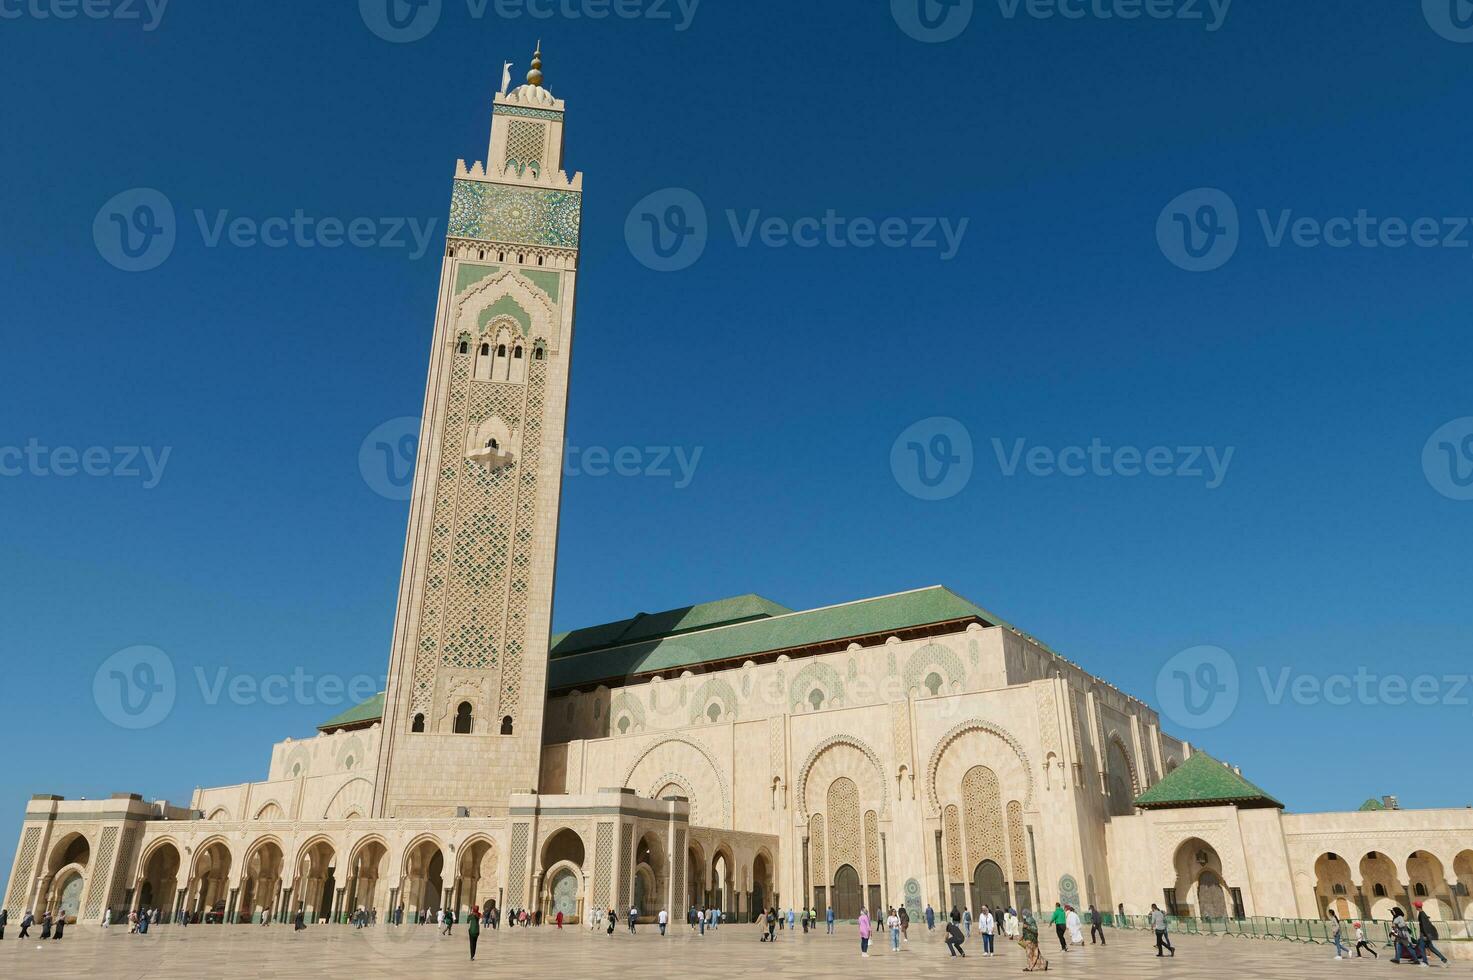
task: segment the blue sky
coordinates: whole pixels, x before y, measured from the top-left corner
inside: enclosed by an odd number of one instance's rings
[[[564,488],[555,620],[560,629],[752,590],[796,609],[941,583],[996,611],[1123,689],[1156,703],[1188,651],[1187,678],[1207,666],[1239,674],[1237,701],[1205,731],[1168,727],[1234,763],[1296,810],[1345,808],[1386,792],[1415,807],[1473,803],[1455,765],[1469,732],[1473,504],[1462,485],[1473,462],[1472,229],[1467,169],[1473,46],[1429,3],[1232,3],[1220,21],[1144,18],[1035,16],[1008,2],[977,0],[960,35],[934,44],[903,31],[905,6],[835,0],[634,4],[639,18],[528,15],[525,7],[443,0],[433,31],[408,44],[377,37],[354,2],[132,5],[142,19],[41,17],[51,0],[4,1],[0,309],[6,331],[0,431],[1,509],[0,866],[8,867],[27,795],[135,792],[185,803],[192,787],[261,778],[273,739],[304,736],[343,705],[312,690],[283,699],[210,697],[215,683],[384,673],[408,506],[375,492],[358,450],[375,427],[420,410],[453,162],[482,158],[502,60],[520,77],[540,36],[548,86],[568,103],[566,167],[586,172],[578,326],[567,439],[580,449],[638,447],[633,476],[570,473]],[[198,221],[291,219],[366,218],[374,242],[400,222],[438,222],[430,248],[210,244]],[[162,650],[178,676],[173,711],[144,731],[117,728],[94,702],[93,677],[110,655],[142,644]],[[696,195],[709,220],[704,250],[686,269],[653,272],[625,227],[637,202],[673,187]],[[109,261],[107,201],[139,187],[158,190],[177,214],[175,246],[155,269],[128,273]],[[740,245],[739,231],[775,217],[770,242],[832,213],[843,221],[901,219],[901,247]],[[1201,213],[1207,187],[1236,208],[1237,247],[1193,273],[1171,229],[1215,230],[1232,216]],[[914,242],[926,227],[966,222],[953,256]],[[687,482],[648,446],[701,454]],[[1423,224],[1425,246],[1395,246],[1395,219]],[[915,452],[942,478],[942,500],[919,480]],[[1369,239],[1336,237],[1364,210]],[[1068,477],[1091,444],[1113,451]],[[1157,476],[1130,462],[1159,446]]]

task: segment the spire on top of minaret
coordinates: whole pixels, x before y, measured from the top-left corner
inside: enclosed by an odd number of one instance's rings
[[[540,38],[537,43],[536,49],[532,58],[531,65],[526,77],[527,84],[536,87],[542,87],[543,79],[540,43]]]

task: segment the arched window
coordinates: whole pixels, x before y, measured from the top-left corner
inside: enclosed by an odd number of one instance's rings
[[[486,356],[490,354],[490,347],[489,343],[483,343],[480,348],[480,356]]]
[[[617,727],[621,735],[622,734],[626,734],[630,728],[631,720],[628,715],[621,715],[617,723]]]
[[[499,344],[497,348],[496,355],[497,357],[502,358],[506,357],[507,352],[505,344]]]
[[[1418,897],[1426,897],[1428,893],[1425,883],[1417,882],[1414,886],[1414,894]]]
[[[543,348],[539,346],[534,349],[534,359],[538,361],[544,360],[545,352]]]
[[[716,702],[712,702],[708,707],[707,711],[707,715],[710,721],[714,723],[721,717],[721,708],[720,704]]]
[[[500,734],[505,735],[509,735],[513,734],[513,721],[511,716],[504,716],[501,722]]]
[[[494,437],[487,439],[486,448],[498,451],[500,449],[498,441]]]
[[[815,687],[809,694],[807,699],[814,710],[818,710],[821,706],[824,700],[824,692],[819,688]]]
[[[925,686],[932,696],[936,696],[941,688],[942,680],[939,674],[933,671],[927,675],[924,681]]]
[[[521,359],[523,356],[523,349],[521,345],[516,345],[513,351],[513,357],[516,359]]]
[[[422,713],[418,713],[413,718],[411,727],[411,731],[415,733],[423,733],[425,730],[425,717]]]
[[[459,734],[470,734],[472,730],[472,707],[470,702],[461,702],[458,707],[454,724],[454,733]]]
[[[468,353],[469,347],[468,341],[462,340],[459,345],[459,353],[463,355]]]
[[[1375,897],[1386,897],[1386,890],[1384,885],[1378,882],[1373,887],[1373,893]]]

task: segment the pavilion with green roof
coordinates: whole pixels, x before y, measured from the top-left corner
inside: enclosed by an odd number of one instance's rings
[[[1283,809],[1284,805],[1230,767],[1198,750],[1171,772],[1135,799],[1134,805],[1142,809],[1153,810],[1194,807],[1235,806],[1242,809],[1269,808]]]

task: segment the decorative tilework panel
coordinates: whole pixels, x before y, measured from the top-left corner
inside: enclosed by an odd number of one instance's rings
[[[455,180],[447,232],[448,236],[495,242],[520,243],[568,248],[578,248],[581,217],[581,192],[555,189],[522,188],[480,181]]]
[[[613,839],[613,823],[604,822],[599,824],[596,832],[595,855],[595,867],[593,903],[595,908],[607,910],[610,899],[610,885],[612,877]]]
[[[41,835],[41,828],[32,827],[25,830],[22,839],[18,858],[5,900],[5,907],[10,913],[11,919],[16,919],[25,911],[22,907],[27,899],[30,886],[34,878],[35,863]]]
[[[864,832],[866,863],[866,876],[869,884],[878,885],[881,879],[881,868],[879,838],[876,811],[870,810],[864,814]]]
[[[631,904],[631,890],[633,875],[633,825],[625,822],[620,829],[619,874],[619,903],[618,908],[621,914],[626,913]]]
[[[845,864],[851,864],[858,872],[861,868],[861,842],[859,796],[856,784],[847,777],[840,777],[831,784],[827,798],[827,813],[829,824],[829,848],[832,866],[836,869]]]
[[[1006,852],[1004,844],[1005,829],[998,776],[991,769],[984,766],[975,766],[966,773],[962,781],[962,791],[967,849],[969,853],[969,863],[973,867],[985,860],[992,860],[1001,868],[1006,866]]]
[[[526,823],[518,823],[513,826],[510,847],[508,887],[506,902],[510,906],[520,906],[526,903],[526,870],[529,828]]]
[[[518,107],[497,105],[493,111],[493,115],[501,115],[553,121],[561,121],[564,117],[563,111],[525,107]]]
[[[1010,801],[1007,806],[1007,817],[1010,849],[1012,854],[1013,872],[1014,881],[1029,881],[1027,855],[1025,849],[1025,836],[1021,803],[1017,801]]]
[[[94,922],[98,920],[103,910],[103,903],[107,898],[107,888],[119,834],[119,828],[115,826],[107,826],[101,831],[95,862],[89,862],[88,898],[82,918],[87,922]]]

